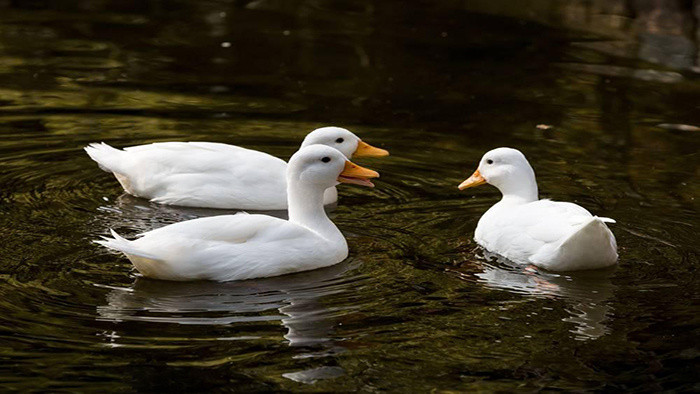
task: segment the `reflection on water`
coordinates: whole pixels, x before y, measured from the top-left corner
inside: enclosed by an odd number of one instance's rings
[[[287,378],[301,383],[312,384],[321,379],[330,379],[338,377],[343,375],[344,373],[343,369],[338,367],[321,367],[312,369],[298,372],[282,374]]]
[[[107,305],[97,307],[98,319],[117,323],[127,321],[134,321],[158,324],[174,324],[206,326],[231,325],[255,322],[279,322],[287,330],[283,337],[289,346],[303,348],[293,357],[316,359],[333,356],[343,351],[342,340],[334,334],[338,318],[350,312],[350,307],[339,308],[323,304],[325,298],[353,290],[364,278],[349,273],[360,265],[358,261],[346,261],[338,265],[306,273],[256,280],[224,283],[206,282],[176,283],[138,278],[129,288],[113,288],[107,295]],[[284,375],[295,381],[308,382],[342,375],[342,368],[332,366],[315,368],[309,371],[290,372]],[[114,347],[129,346],[129,342],[121,343],[123,339],[118,324],[102,335],[107,345]],[[215,337],[216,340],[250,340],[259,338],[247,336]]]
[[[492,260],[498,263],[483,263],[483,271],[475,274],[481,283],[489,287],[506,290],[518,294],[537,297],[553,297],[565,300],[566,310],[570,316],[562,320],[575,326],[571,331],[575,338],[581,340],[596,339],[610,332],[605,323],[613,317],[613,308],[607,303],[614,294],[615,286],[610,281],[615,269],[600,270],[587,272],[579,272],[572,274],[561,274],[542,271],[532,266],[524,267],[487,253]]]

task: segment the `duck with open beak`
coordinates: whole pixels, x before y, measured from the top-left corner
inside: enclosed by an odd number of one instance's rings
[[[382,157],[390,155],[387,150],[375,147],[368,144],[361,140],[359,140],[357,146],[356,150],[352,154],[353,157]]]
[[[374,184],[368,179],[380,177],[378,172],[365,168],[346,160],[343,171],[338,175],[337,181],[343,183],[355,184],[370,187],[374,187]],[[378,149],[377,147],[372,149]]]

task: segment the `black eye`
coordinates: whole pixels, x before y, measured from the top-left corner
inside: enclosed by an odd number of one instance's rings
[[[331,161],[332,160],[328,157],[323,157],[321,160],[322,162],[327,163]]]
[[[487,164],[493,164],[493,160],[489,159],[485,162],[487,162]]]
[[[334,142],[339,143],[343,143],[344,141],[344,139],[343,138],[339,138]]]

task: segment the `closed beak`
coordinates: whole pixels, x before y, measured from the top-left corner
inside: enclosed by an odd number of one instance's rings
[[[478,186],[487,183],[486,179],[481,175],[478,169],[469,177],[469,178],[464,181],[458,186],[459,190],[463,190],[472,187]]]
[[[357,147],[355,151],[352,155],[354,157],[381,157],[390,155],[388,151],[380,148],[374,147],[360,140]]]

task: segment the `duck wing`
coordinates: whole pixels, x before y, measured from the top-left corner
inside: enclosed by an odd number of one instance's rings
[[[169,225],[138,235],[139,239],[160,239],[175,238],[202,241],[211,241],[235,244],[249,242],[261,234],[272,229],[300,229],[300,226],[292,225],[289,221],[272,216],[240,212],[233,215],[220,215],[189,220]],[[279,236],[285,237],[284,233],[280,231]]]
[[[481,221],[476,236],[477,241],[489,250],[494,251],[512,260],[522,263],[530,263],[529,258],[543,247],[560,243],[565,238],[575,231],[577,227],[592,217],[588,211],[576,204],[546,200],[537,201],[502,210],[487,219],[482,229]]]
[[[164,142],[128,147],[123,150],[113,148],[106,144],[92,144],[84,149],[103,169],[114,174],[127,192],[133,195],[150,199],[157,203],[200,207],[254,209],[286,209],[286,182],[285,178],[286,164],[283,160],[262,152],[225,144],[205,142]]]
[[[511,256],[505,256],[521,262],[531,263],[550,270],[561,271],[602,268],[614,264],[617,259],[616,242],[612,233],[605,224],[614,220],[594,216],[584,208],[572,203],[540,200],[515,209],[508,223],[510,242],[504,237],[499,240]]]
[[[572,203],[547,200],[541,200],[525,205],[522,209],[518,210],[517,221],[521,225],[528,236],[537,241],[545,243],[556,243],[561,241],[591,219],[593,215],[583,207]]]
[[[144,233],[134,240],[127,240],[113,232],[113,238],[104,237],[96,242],[112,249],[120,251],[127,255],[139,272],[149,277],[172,280],[188,280],[205,279],[224,280],[243,279],[256,276],[261,269],[265,269],[263,262],[271,261],[266,256],[272,253],[280,254],[290,250],[284,250],[300,245],[308,246],[316,240],[309,230],[282,219],[264,215],[251,215],[240,213],[235,215],[224,215],[197,219],[181,222]]]

